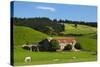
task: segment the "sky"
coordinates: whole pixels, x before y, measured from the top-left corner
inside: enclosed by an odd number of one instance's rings
[[[67,4],[62,4],[48,3],[33,2],[14,1],[13,4],[13,15],[14,17],[25,18],[41,17],[47,17],[51,19],[55,19],[60,20],[58,19],[66,20],[64,19],[75,21],[79,21],[92,22],[96,22],[97,20],[97,7],[95,6],[79,5]]]

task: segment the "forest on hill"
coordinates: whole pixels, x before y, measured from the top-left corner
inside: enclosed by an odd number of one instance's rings
[[[77,27],[78,24],[90,26],[95,27],[97,27],[97,22],[88,22],[78,21],[64,20],[60,19],[60,20],[55,19],[51,20],[51,19],[46,17],[42,17],[28,18],[22,18],[12,17],[11,19],[11,23],[12,21],[14,25],[21,26],[26,26],[39,31],[50,35],[53,34],[53,35],[62,34],[60,33],[64,32],[65,28],[65,24],[64,26],[65,23],[70,24],[75,24]]]

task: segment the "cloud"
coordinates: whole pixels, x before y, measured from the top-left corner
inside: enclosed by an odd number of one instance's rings
[[[48,10],[52,12],[55,12],[57,10],[55,8],[43,6],[39,6],[35,8],[38,8],[36,9]]]

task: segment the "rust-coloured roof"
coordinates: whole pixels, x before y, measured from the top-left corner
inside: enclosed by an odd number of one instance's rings
[[[77,40],[74,38],[56,38],[56,40],[62,43],[71,43]]]

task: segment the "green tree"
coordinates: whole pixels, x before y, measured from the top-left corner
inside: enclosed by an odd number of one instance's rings
[[[56,50],[60,48],[59,43],[58,41],[53,39],[53,40],[50,41],[50,44],[53,50]]]

